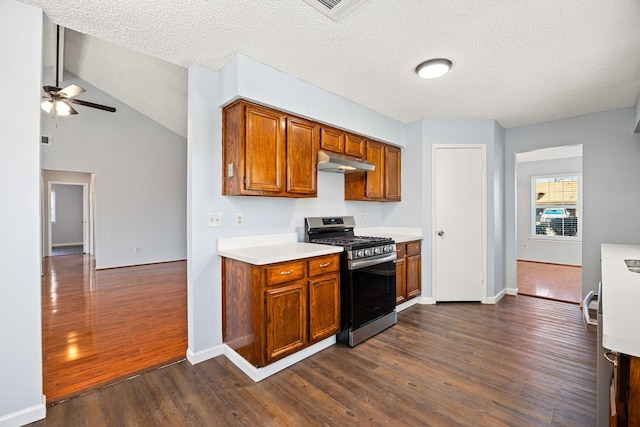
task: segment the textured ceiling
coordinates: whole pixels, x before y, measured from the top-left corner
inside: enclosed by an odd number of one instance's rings
[[[119,0],[21,0],[41,8],[52,22],[90,36],[184,67],[196,63],[218,71],[235,53],[241,53],[402,122],[426,118],[471,119],[495,119],[506,128],[575,116],[633,105],[640,90],[640,0],[483,0],[396,0],[392,1],[368,0],[339,22],[334,22],[301,0],[257,1],[241,0],[158,0],[150,2]],[[440,80],[420,80],[413,71],[418,62],[434,57],[447,57],[455,63],[451,72]],[[109,64],[96,67],[108,74]]]

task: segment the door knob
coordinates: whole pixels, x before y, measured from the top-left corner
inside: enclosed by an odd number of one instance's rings
[[[437,233],[437,235],[441,237],[444,236],[444,232],[443,230],[439,230]]]

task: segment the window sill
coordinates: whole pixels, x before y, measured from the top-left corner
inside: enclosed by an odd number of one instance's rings
[[[564,243],[577,243],[581,244],[582,242],[581,237],[573,237],[551,236],[531,236],[527,238],[531,241],[543,242]]]

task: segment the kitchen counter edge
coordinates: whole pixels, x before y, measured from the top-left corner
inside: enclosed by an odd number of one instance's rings
[[[302,242],[290,242],[271,245],[254,246],[239,248],[218,250],[218,255],[240,261],[255,265],[263,265],[281,262],[291,261],[301,259],[339,253],[343,251],[342,247]]]

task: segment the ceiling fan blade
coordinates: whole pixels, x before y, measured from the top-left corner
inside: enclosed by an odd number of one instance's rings
[[[58,90],[56,94],[68,98],[74,97],[75,96],[86,91],[85,89],[81,87],[74,84],[72,84],[62,89]]]
[[[69,115],[77,115],[78,113],[74,108],[69,105]]]
[[[44,91],[49,94],[54,94],[61,90],[61,88],[53,86],[43,86]]]
[[[81,100],[77,99],[69,99],[70,102],[76,104],[90,107],[100,109],[105,111],[114,112],[116,111],[116,108],[99,104],[94,103]]]

